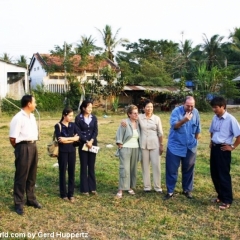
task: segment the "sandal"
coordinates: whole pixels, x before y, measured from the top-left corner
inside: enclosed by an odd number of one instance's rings
[[[128,190],[128,193],[131,195],[135,195],[135,192],[131,189],[132,190]]]
[[[118,192],[116,195],[116,198],[122,198],[122,192]]]
[[[221,210],[226,210],[226,209],[230,208],[231,204],[223,203],[219,206],[220,211]]]
[[[220,203],[222,201],[218,198],[215,198],[210,201],[213,203]]]

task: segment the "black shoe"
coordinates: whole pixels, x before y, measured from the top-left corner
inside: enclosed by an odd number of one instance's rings
[[[41,209],[42,207],[42,205],[36,201],[32,201],[34,202],[27,202],[27,205],[30,206],[34,207],[35,208]]]
[[[160,191],[156,191],[157,194],[163,194],[163,191],[161,189]]]
[[[164,200],[168,200],[173,197],[173,194],[171,194],[167,193],[164,198]]]
[[[152,191],[150,190],[144,190],[145,193],[150,193]]]
[[[15,205],[15,212],[19,215],[23,215],[24,213],[23,206],[21,205]]]
[[[190,191],[183,191],[182,194],[184,194],[187,198],[192,199],[193,197]]]

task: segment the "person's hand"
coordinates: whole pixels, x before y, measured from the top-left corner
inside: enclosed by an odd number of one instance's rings
[[[58,139],[58,143],[59,142],[61,143],[65,141],[63,140],[67,140],[66,139],[65,137],[59,137]]]
[[[127,127],[127,125],[126,120],[122,120],[120,124],[121,124],[122,127]]]
[[[161,144],[159,148],[159,152],[160,156],[162,155],[163,151],[163,145]]]
[[[186,122],[191,120],[193,116],[192,112],[186,112],[186,114],[185,114],[184,118]]]
[[[90,149],[92,147],[93,141],[87,141],[86,144],[86,146]]]
[[[119,149],[121,149],[123,145],[124,144],[117,144]]]
[[[212,140],[209,145],[209,148],[212,148]]]
[[[223,151],[231,151],[235,149],[230,146],[231,145],[224,144],[223,143],[220,149]]]
[[[74,141],[79,141],[79,137],[78,134],[75,134],[73,138]]]

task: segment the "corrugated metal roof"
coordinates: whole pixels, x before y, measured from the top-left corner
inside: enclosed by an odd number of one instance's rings
[[[232,80],[235,81],[240,81],[240,76],[239,76],[234,79]]]
[[[149,91],[166,92],[174,92],[176,93],[180,91],[179,88],[175,87],[165,87],[149,86],[141,86],[133,85],[135,86],[126,85],[128,86],[124,86],[124,91]],[[185,87],[184,91],[190,91],[190,89],[186,88]]]

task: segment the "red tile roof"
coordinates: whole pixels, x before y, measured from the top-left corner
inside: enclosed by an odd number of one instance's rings
[[[117,64],[108,59],[106,59],[102,60],[98,65],[95,61],[94,63],[94,58],[93,56],[89,56],[88,64],[85,66],[80,66],[81,61],[81,57],[79,55],[75,55],[72,57],[73,65],[73,72],[75,72],[75,73],[84,71],[84,70],[93,72],[97,72],[98,68],[101,69],[109,65],[118,72],[120,71],[120,69]],[[60,56],[56,56],[49,54],[41,54],[37,53],[33,55],[42,65],[43,67],[47,65],[48,66],[55,65],[60,67],[60,71],[64,71],[64,67],[63,62],[64,59],[59,57]]]

